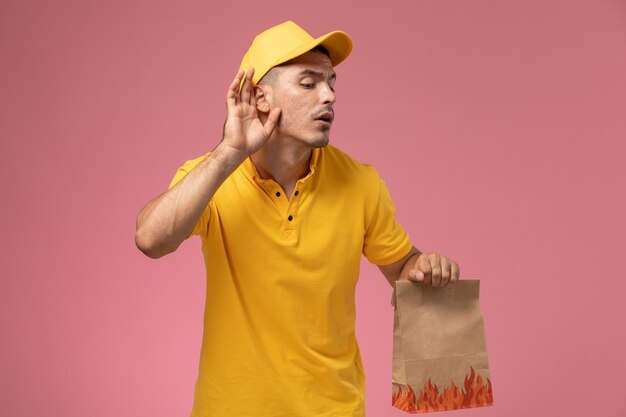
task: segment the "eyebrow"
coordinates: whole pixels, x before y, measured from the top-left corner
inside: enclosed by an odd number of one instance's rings
[[[320,78],[322,78],[324,77],[324,73],[308,69],[304,69],[298,74],[301,75],[311,75],[316,76]],[[329,79],[335,78],[336,80],[336,73],[333,71],[330,76]]]

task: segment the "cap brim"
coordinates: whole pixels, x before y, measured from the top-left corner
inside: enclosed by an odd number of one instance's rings
[[[329,53],[329,57],[333,66],[336,66],[347,58],[351,52],[352,48],[352,41],[348,34],[342,31],[334,31],[315,39],[289,52],[278,59],[271,65],[270,69],[276,66],[280,65],[309,51],[319,45],[323,46]],[[259,74],[255,73],[252,80],[255,85],[266,73]]]
[[[332,65],[336,66],[347,58],[351,52],[353,47],[351,39],[348,34],[342,31],[333,31],[315,40],[320,42],[313,46],[313,48],[318,45],[324,46],[329,52]]]

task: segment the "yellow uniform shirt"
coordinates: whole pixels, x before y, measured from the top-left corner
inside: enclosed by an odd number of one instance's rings
[[[364,417],[365,378],[359,348],[355,335],[355,291],[362,253],[373,263],[381,265],[393,263],[407,254],[412,247],[407,234],[394,219],[395,210],[386,187],[373,167],[358,163],[332,145],[313,150],[309,175],[299,181],[288,200],[278,183],[260,177],[249,157],[222,184],[202,214],[190,235],[200,234],[207,273],[204,331],[192,417]],[[171,183],[171,188],[207,155],[187,162],[179,169]]]

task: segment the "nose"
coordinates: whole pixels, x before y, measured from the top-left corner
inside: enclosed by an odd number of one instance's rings
[[[321,93],[320,92],[322,104],[334,104],[336,101],[336,96],[331,86],[327,83],[323,83],[323,85]]]

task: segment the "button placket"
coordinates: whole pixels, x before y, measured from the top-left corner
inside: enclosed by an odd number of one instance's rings
[[[284,224],[284,230],[295,230],[297,223],[298,219],[298,215],[302,194],[302,190],[304,182],[304,178],[298,181],[295,189],[292,194],[292,197],[289,199]]]
[[[255,180],[258,186],[262,188],[268,197],[271,199],[277,210],[282,215],[286,212],[288,207],[288,203],[283,191],[280,187],[274,180],[270,179],[264,179],[255,177]]]
[[[311,185],[313,170],[306,177],[298,180],[290,198],[288,200],[283,190],[280,200],[284,201],[285,205],[281,207],[282,219],[282,233],[284,241],[297,242],[299,238],[298,234],[299,225],[302,215],[306,215],[306,213],[300,213],[299,211],[302,201],[305,200],[307,187]],[[277,196],[272,198],[278,200]]]

